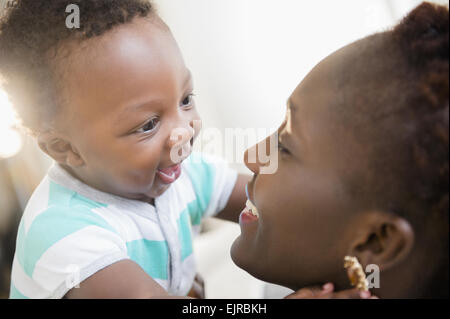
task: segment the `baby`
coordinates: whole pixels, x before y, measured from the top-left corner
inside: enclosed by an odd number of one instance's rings
[[[64,1],[60,0],[21,0],[7,13],[0,25],[0,73],[3,78],[3,84],[25,127],[35,136],[39,145],[55,162],[30,199],[20,223],[12,272],[10,298],[140,298],[186,296],[193,285],[196,271],[192,241],[203,218],[214,215],[225,220],[237,221],[239,209],[245,202],[244,186],[248,181],[247,177],[238,175],[219,160],[191,153],[193,143],[200,130],[200,118],[195,107],[192,77],[169,30],[148,1],[132,0],[111,1],[105,0]],[[66,9],[69,4],[77,4],[80,10],[81,28],[66,28]]]
[[[344,256],[356,257],[364,267],[379,271],[379,280],[373,280],[372,292],[382,298],[448,298],[449,240],[449,12],[447,7],[423,3],[392,30],[368,37],[347,46],[323,60],[299,85],[289,99],[287,118],[276,134],[279,138],[278,171],[272,175],[260,174],[261,164],[245,162],[255,175],[248,187],[249,204],[240,217],[241,233],[232,246],[232,258],[236,264],[260,279],[283,285],[295,290],[307,286],[332,282],[338,291],[351,285],[344,267]],[[320,296],[324,298],[333,297],[333,285],[328,284],[326,291],[315,294],[309,290],[299,291],[297,297]],[[256,149],[267,147],[265,141],[257,145]]]

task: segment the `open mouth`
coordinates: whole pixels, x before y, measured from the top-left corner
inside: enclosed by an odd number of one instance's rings
[[[164,184],[171,184],[173,183],[180,177],[181,173],[181,164],[177,164],[167,168],[162,169],[158,169],[157,174],[161,180]]]
[[[259,214],[257,209],[249,199],[246,203],[246,206],[244,211],[249,213],[254,217],[259,218]]]
[[[254,204],[253,203],[249,195],[248,188],[248,186],[246,186],[246,192],[248,200],[247,199],[246,206],[240,216],[240,222],[241,224],[245,224],[257,221],[259,218],[259,214],[258,210]]]
[[[253,203],[249,195],[248,189],[248,185],[246,185],[246,189],[245,189],[247,197],[246,208],[252,215],[258,218],[259,218],[259,213],[257,208],[256,207]]]

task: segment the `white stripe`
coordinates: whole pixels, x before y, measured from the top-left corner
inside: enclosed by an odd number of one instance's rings
[[[155,241],[163,241],[165,240],[158,223],[142,216],[126,210],[116,208],[115,206],[109,206],[107,207],[94,208],[91,211],[100,216],[113,228],[118,231],[123,240],[126,242],[143,239]]]
[[[160,214],[163,213],[170,222],[172,227],[176,229],[177,227],[177,222],[180,217],[182,212],[186,210],[188,206],[188,204],[196,200],[196,195],[191,182],[188,174],[184,168],[183,173],[178,181],[173,184],[163,195],[156,199],[156,205],[159,209],[158,213]],[[161,215],[159,215],[159,219],[161,220]]]
[[[25,273],[17,259],[17,257],[14,257],[12,271],[11,280],[17,290],[25,296],[29,298],[35,298],[39,299],[48,298],[51,293],[42,288]]]
[[[23,215],[24,229],[26,235],[34,219],[40,214],[46,211],[48,207],[49,197],[50,182],[47,175],[41,182],[33,193],[31,197],[28,202]]]
[[[189,175],[187,172],[186,163],[183,167],[182,175],[181,175],[178,183],[175,183],[176,193],[180,195],[178,196],[182,196],[182,197],[185,202],[185,203],[189,203],[195,200],[196,196],[195,191],[192,186]]]
[[[120,253],[127,258],[126,246],[121,238],[112,232],[96,226],[88,226],[65,237],[50,247],[41,257],[36,264],[33,274],[33,279],[46,290],[53,291],[68,280],[76,282],[77,280],[76,276],[80,274],[84,269],[94,263],[98,263],[101,258],[110,256],[115,253]]]
[[[191,290],[196,273],[196,268],[197,270],[195,255],[191,253],[182,263],[182,280],[178,292],[177,290],[177,295],[181,296],[185,296]]]

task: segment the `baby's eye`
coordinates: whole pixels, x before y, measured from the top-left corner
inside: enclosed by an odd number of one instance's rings
[[[141,128],[137,130],[137,133],[150,133],[154,131],[158,126],[160,121],[159,118],[153,118],[148,122]]]
[[[185,97],[181,104],[181,107],[186,109],[187,108],[193,107],[192,106],[194,98],[195,95],[193,94],[189,94],[189,95]]]

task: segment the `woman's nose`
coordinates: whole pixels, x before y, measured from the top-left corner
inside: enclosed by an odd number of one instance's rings
[[[268,157],[271,153],[271,142],[274,136],[269,136],[264,140],[245,151],[244,156],[244,162],[247,167],[255,174],[260,174],[261,167],[264,167],[268,165]]]

